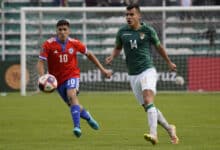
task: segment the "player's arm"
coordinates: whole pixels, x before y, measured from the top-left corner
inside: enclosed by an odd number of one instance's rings
[[[105,69],[98,59],[97,58],[91,51],[87,51],[86,55],[89,60],[95,64],[106,77],[109,78],[111,77],[112,73],[110,70]]]
[[[111,64],[111,63],[116,56],[117,58],[118,54],[119,56],[122,49],[121,47],[115,47],[110,56],[108,56],[105,60],[106,65],[107,64]]]
[[[44,69],[44,61],[40,59],[39,60],[37,64],[37,67],[38,73],[40,76],[44,75],[45,70]]]
[[[39,76],[41,76],[45,74],[45,70],[44,65],[45,67],[44,63],[46,62],[48,54],[48,51],[46,50],[49,50],[49,45],[48,41],[52,42],[50,41],[54,40],[54,38],[50,38],[52,39],[49,39],[42,44],[42,50],[40,52],[39,59],[37,63],[37,69]]]
[[[170,70],[172,71],[176,71],[176,65],[171,61],[166,52],[164,48],[161,44],[160,44],[156,46],[156,48],[159,54],[161,55],[168,65]]]
[[[151,40],[155,46],[158,52],[166,62],[168,65],[168,66],[171,71],[176,71],[176,65],[171,61],[166,52],[164,48],[160,42],[160,41],[155,30],[152,28],[150,28],[151,34]]]
[[[118,54],[119,56],[122,49],[122,45],[121,34],[122,34],[120,28],[116,35],[115,42],[115,47],[112,52],[111,55],[106,58],[105,61],[106,64],[111,64],[111,63],[116,56],[117,58]]]

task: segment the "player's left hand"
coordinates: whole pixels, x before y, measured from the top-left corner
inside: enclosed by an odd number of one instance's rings
[[[107,58],[106,56],[105,62],[106,64],[111,65],[111,64],[113,60],[113,56],[108,56]]]
[[[169,69],[172,71],[177,71],[176,66],[177,65],[172,62],[170,62],[169,64],[168,62]]]

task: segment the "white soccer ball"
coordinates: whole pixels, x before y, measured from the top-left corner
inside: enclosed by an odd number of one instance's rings
[[[56,76],[54,76],[50,74],[46,74],[42,76],[38,79],[38,85],[40,90],[46,93],[50,93],[54,91],[57,87],[57,81],[55,77]]]
[[[177,76],[175,79],[175,83],[178,85],[183,85],[184,83],[184,78],[181,76]]]

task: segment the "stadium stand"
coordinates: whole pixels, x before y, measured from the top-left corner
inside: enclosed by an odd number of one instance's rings
[[[175,50],[172,52],[176,52],[180,50],[188,50],[186,51],[190,53],[188,54],[195,53],[210,53],[214,52],[219,51],[220,47],[220,37],[219,28],[220,18],[216,15],[213,17],[207,16],[199,17],[199,15],[195,15],[190,19],[183,20],[178,16],[171,16],[167,18],[165,33],[166,33],[166,43],[168,50]]]
[[[182,20],[178,14],[174,13],[170,13],[166,16],[165,41],[165,45],[169,53],[174,54],[186,54],[201,53],[214,52],[219,51],[220,47],[220,18],[218,15],[208,16],[201,16],[194,13],[191,19],[186,19]],[[37,4],[41,6],[53,6],[53,0],[42,0],[41,3],[28,0],[4,0],[1,10],[1,26],[4,26],[4,31],[1,32],[1,43],[5,41],[4,45],[5,53],[8,54],[19,54],[20,44],[20,14],[19,9],[23,6],[32,6]],[[114,37],[119,25],[123,24],[124,18],[117,15],[111,14],[112,15],[107,14],[106,17],[100,17],[95,14],[87,14],[87,34],[86,32],[87,40],[87,44],[89,49],[99,52],[102,51],[102,53],[109,52],[109,49],[113,47],[114,43]],[[36,24],[38,24],[39,17],[37,14],[29,16],[27,15],[29,22],[30,26],[27,26],[27,36],[32,38],[26,38],[31,40],[29,45],[27,46],[30,53],[36,52],[36,46],[39,42],[39,33],[41,33],[43,37],[41,35],[42,40],[47,38],[53,34],[54,34],[54,30],[53,25],[57,22],[56,18],[68,18],[74,26],[73,31],[75,37],[83,41],[82,29],[83,31],[83,18],[82,14],[67,14],[65,15],[57,13],[58,14],[54,14],[48,15],[42,20],[43,26],[42,30],[39,32],[39,28]],[[83,6],[83,0],[69,0],[69,6]],[[162,29],[162,24],[158,23],[156,27]],[[152,19],[152,15],[151,18],[143,18],[148,21]],[[157,15],[158,19],[162,19],[161,15]],[[147,15],[143,17],[149,17]]]
[[[1,40],[0,43],[5,46],[4,47],[5,51],[3,52],[7,55],[8,54],[19,54],[20,46],[20,10],[18,10],[22,7],[35,6],[41,6],[50,7],[54,6],[53,1],[54,0],[44,0],[38,1],[24,0],[4,0],[2,3],[0,13],[1,11],[1,30],[2,28],[1,34]],[[32,54],[32,50],[36,50],[36,47],[31,46],[37,44],[37,34],[40,32],[36,29],[39,27],[35,26],[29,26],[27,27],[28,35],[29,35],[36,38],[32,40],[28,46],[30,48],[28,48],[31,52]],[[51,30],[50,26],[53,25],[50,23],[56,23],[56,20],[52,20],[52,21],[45,23],[49,25],[45,27],[44,26],[44,30],[45,34],[50,34],[54,32],[53,27]],[[69,6],[82,6],[83,0],[69,0],[68,3]],[[32,21],[29,22],[33,24],[37,23],[36,22],[36,19],[38,19],[38,16],[31,16]],[[49,20],[53,19],[53,16],[48,16],[52,18],[44,18]],[[2,53],[2,46],[1,45],[0,50],[1,55]],[[6,39],[3,41],[2,39]]]

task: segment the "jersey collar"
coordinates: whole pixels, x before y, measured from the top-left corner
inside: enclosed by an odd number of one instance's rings
[[[60,40],[56,35],[56,41],[61,44],[66,44],[68,42],[69,38],[68,36],[64,43],[61,41]]]
[[[134,31],[139,31],[140,30],[145,26],[147,25],[143,22],[141,22],[140,25],[141,25],[139,29],[138,29]],[[134,30],[133,28],[132,28],[128,25],[127,25],[129,29]]]
[[[56,41],[60,44],[62,48],[62,52],[66,50],[65,49],[67,43],[69,39],[69,36],[64,43],[60,41],[58,37],[56,37]]]

